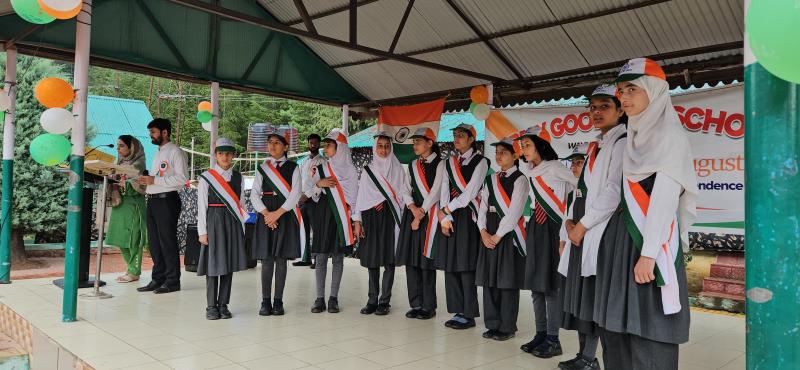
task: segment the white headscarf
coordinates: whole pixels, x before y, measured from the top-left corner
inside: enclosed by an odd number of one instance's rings
[[[623,173],[625,177],[638,182],[657,172],[664,173],[683,187],[684,191],[679,199],[678,214],[681,239],[684,251],[688,251],[688,230],[696,218],[696,202],[697,192],[696,177],[693,166],[693,158],[690,144],[671,101],[668,83],[661,79],[649,76],[642,76],[630,82],[644,89],[650,101],[646,109],[638,115],[629,116],[626,147],[623,164]]]
[[[351,152],[348,146],[347,142],[343,142],[336,140],[337,150],[334,156],[326,159],[331,166],[344,192],[346,202],[351,205],[355,204],[358,186],[358,174],[351,158]],[[336,128],[332,131],[338,131]]]
[[[390,147],[390,152],[384,159],[377,154],[378,137],[373,142],[373,157],[372,161],[368,166],[376,176],[383,176],[389,183],[395,191],[399,200],[401,198],[401,194],[405,181],[405,171],[402,165],[394,153],[392,147]],[[358,211],[364,211],[369,209],[384,201],[385,199],[380,191],[370,179],[368,175],[362,172],[362,181],[358,189],[357,208]],[[402,206],[402,199],[399,204]]]
[[[575,189],[578,180],[569,168],[568,168],[558,160],[550,160],[546,161],[543,161],[534,167],[531,168],[532,164],[521,164],[521,168],[528,167],[522,172],[529,177],[533,178],[541,176],[545,182],[549,184],[552,182],[562,182],[566,183],[566,187],[567,193]]]

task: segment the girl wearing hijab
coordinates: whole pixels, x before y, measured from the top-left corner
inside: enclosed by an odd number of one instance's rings
[[[206,276],[207,300],[206,319],[212,320],[233,318],[228,306],[231,293],[233,273],[247,269],[247,259],[245,245],[244,225],[249,215],[245,210],[244,187],[244,179],[240,172],[233,170],[233,160],[236,155],[236,150],[233,142],[227,138],[221,137],[216,140],[214,153],[216,161],[214,166],[201,174],[197,192],[198,206],[197,215],[199,240],[201,245],[197,276]]]
[[[261,278],[262,290],[262,302],[259,314],[263,316],[275,315],[279,316],[285,314],[282,298],[286,280],[287,268],[287,260],[300,258],[305,250],[305,229],[304,220],[297,206],[302,190],[300,171],[297,164],[287,160],[286,153],[289,143],[285,136],[275,133],[268,135],[268,149],[271,157],[260,165],[254,179],[255,191],[251,191],[250,196],[251,203],[258,214],[252,244],[252,258],[261,260],[262,264]],[[272,300],[272,291],[273,271],[275,276],[275,288],[274,303]]]
[[[580,350],[574,359],[559,363],[560,369],[572,369],[591,370],[600,368],[595,355],[599,341],[599,331],[593,319],[594,307],[595,278],[597,267],[597,258],[600,242],[609,220],[619,204],[622,173],[622,158],[626,142],[626,126],[619,123],[625,117],[614,85],[604,84],[596,88],[590,96],[589,109],[593,125],[600,133],[595,141],[588,144],[587,154],[574,196],[561,230],[561,242],[564,246],[558,270],[565,278],[560,291],[563,310],[561,328],[578,331]]]
[[[526,251],[523,211],[528,197],[529,187],[526,177],[517,169],[518,157],[518,149],[510,136],[492,144],[496,149],[496,163],[500,167],[500,171],[487,177],[481,192],[478,220],[483,246],[479,251],[476,274],[476,284],[483,287],[484,322],[488,330],[483,333],[483,337],[503,341],[513,338],[517,329],[516,325],[519,308],[519,292],[524,282]]]
[[[523,165],[523,171],[526,175],[530,184],[530,196],[533,213],[526,230],[526,245],[527,253],[524,289],[531,290],[536,324],[536,334],[531,341],[521,346],[522,350],[541,358],[548,358],[563,354],[558,336],[561,319],[561,307],[558,297],[558,292],[561,278],[557,271],[559,259],[559,233],[566,210],[567,194],[574,189],[577,181],[572,172],[558,160],[558,156],[548,141],[542,137],[550,137],[538,126],[528,128],[518,139],[521,143],[522,152],[527,163]]]
[[[473,126],[462,123],[454,128],[454,145],[458,154],[447,159],[445,167],[448,183],[441,187],[440,209],[439,214],[442,236],[440,237],[435,259],[437,267],[445,271],[445,284],[448,312],[456,314],[453,318],[445,322],[445,326],[454,329],[467,329],[475,326],[474,318],[479,316],[479,309],[475,276],[478,253],[481,247],[480,234],[476,223],[479,204],[478,196],[488,170],[488,159],[478,153],[475,146],[476,132]]]
[[[117,278],[117,282],[127,283],[139,280],[141,272],[141,263],[142,253],[147,243],[145,191],[145,186],[136,183],[135,179],[127,179],[123,176],[112,191],[112,199],[120,199],[118,203],[111,208],[111,214],[109,218],[108,229],[105,241],[107,244],[119,247],[124,260],[127,266],[127,272]],[[117,145],[118,154],[115,164],[134,167],[140,174],[146,169],[144,148],[139,140],[130,135],[123,135],[118,138]]]
[[[678,369],[679,344],[688,342],[690,316],[683,253],[688,247],[688,229],[697,217],[695,205],[697,190],[690,145],[672,104],[664,72],[654,61],[645,58],[631,59],[622,69],[617,80],[617,87],[622,106],[629,118],[622,170],[622,195],[619,209],[609,220],[597,260],[594,319],[603,330],[601,334],[605,366],[610,369]]]
[[[328,313],[336,313],[340,311],[338,303],[338,293],[343,271],[344,253],[356,243],[355,234],[351,224],[351,212],[355,207],[358,188],[358,175],[352,160],[346,137],[340,130],[334,128],[323,140],[324,154],[328,160],[316,168],[311,178],[315,185],[309,192],[312,197],[319,196],[319,204],[327,204],[327,208],[320,206],[312,217],[312,228],[314,232],[311,251],[316,255],[315,265],[317,298],[312,308],[312,313],[319,313],[326,310],[325,298],[325,286],[328,259],[332,257],[333,269],[330,296],[327,307]]]
[[[359,246],[359,253],[361,265],[369,270],[369,286],[368,301],[365,307],[360,310],[361,314],[387,315],[390,310],[390,301],[395,269],[395,256],[401,216],[404,208],[401,190],[407,178],[401,164],[393,153],[391,137],[385,132],[379,132],[374,137],[372,162],[365,167],[361,175],[353,218],[356,237],[362,240]],[[380,267],[384,268],[382,286],[380,280]]]
[[[431,128],[419,128],[412,136],[414,152],[419,157],[410,163],[408,169],[409,177],[404,186],[404,197],[407,208],[400,231],[396,259],[397,266],[406,266],[407,288],[410,308],[405,317],[427,320],[435,316],[437,307],[436,286],[436,269],[434,262],[438,241],[437,233],[439,224],[437,214],[439,208],[440,188],[445,175],[444,162],[440,159],[439,148],[436,142],[436,135]]]

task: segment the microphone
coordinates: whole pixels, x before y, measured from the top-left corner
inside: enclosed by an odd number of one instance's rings
[[[94,151],[100,147],[103,147],[114,148],[114,144],[102,144],[96,146],[91,149],[86,153],[85,153],[84,157],[89,156],[87,155]]]

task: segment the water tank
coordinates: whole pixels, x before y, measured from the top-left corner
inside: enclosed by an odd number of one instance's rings
[[[299,146],[298,139],[298,130],[291,126],[286,125],[282,125],[277,128],[277,132],[281,135],[287,138],[289,142],[289,152],[297,152]]]
[[[267,143],[267,136],[276,131],[275,127],[268,123],[250,123],[248,130],[247,152],[268,152]]]

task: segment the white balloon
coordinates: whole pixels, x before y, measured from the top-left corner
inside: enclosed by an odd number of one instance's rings
[[[487,104],[477,104],[473,110],[473,114],[476,119],[479,120],[485,120],[489,117],[491,109]]]
[[[201,124],[203,128],[204,129],[209,132],[211,132],[212,128],[212,121],[207,121],[209,122],[201,123]]]
[[[64,12],[72,10],[77,7],[82,5],[82,0],[42,0],[43,3],[48,7],[58,11]]]
[[[0,111],[4,111],[10,108],[11,104],[10,98],[8,94],[5,90],[0,90]]]
[[[49,108],[42,113],[40,120],[43,129],[48,132],[54,134],[64,134],[70,131],[74,124],[75,120],[71,112],[63,108]]]

